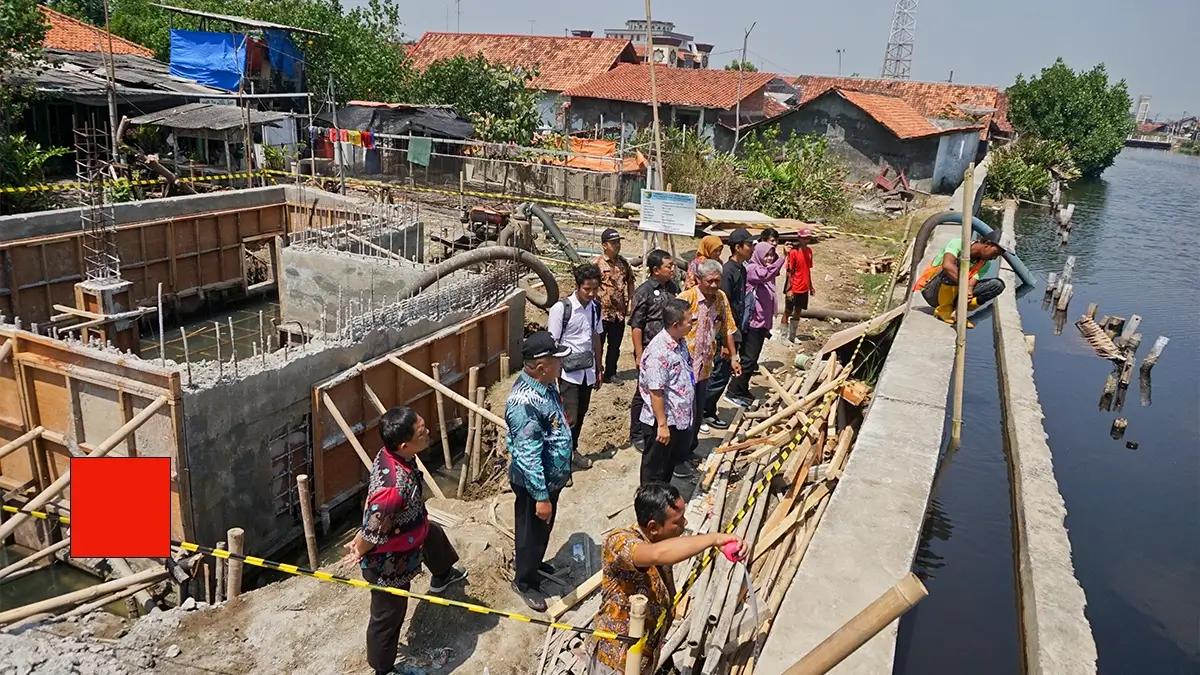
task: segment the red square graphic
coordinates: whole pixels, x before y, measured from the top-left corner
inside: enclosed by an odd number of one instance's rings
[[[154,457],[124,458],[71,458],[71,556],[77,558],[122,557],[168,557],[170,553],[170,459]]]

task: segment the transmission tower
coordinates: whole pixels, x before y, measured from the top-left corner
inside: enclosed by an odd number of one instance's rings
[[[902,79],[909,79],[912,59],[916,23],[915,16],[918,0],[897,0],[895,7],[888,44],[885,53],[881,76],[885,78]]]

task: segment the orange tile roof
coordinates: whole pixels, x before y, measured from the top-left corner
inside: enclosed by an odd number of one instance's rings
[[[48,29],[42,47],[81,52],[107,52],[109,48],[109,32],[44,6],[38,5],[48,25]],[[135,43],[113,35],[111,39],[111,49],[114,54],[127,54],[153,58],[153,51]]]
[[[521,35],[426,32],[420,41],[407,50],[415,68],[423,69],[436,61],[461,56],[474,56],[480,54],[490,62],[516,67],[537,68],[538,74],[531,84],[534,88],[558,92],[581,84],[607,71],[621,61],[635,62],[636,56],[629,41],[615,38],[594,38]]]
[[[858,107],[901,139],[909,139],[938,134],[940,130],[904,100],[893,96],[838,89],[832,91]]]
[[[988,127],[993,123],[1003,133],[1011,133],[1013,129],[1007,118],[1008,103],[1006,93],[1002,90],[991,86],[892,79],[876,79],[803,75],[788,79],[800,92],[801,105],[834,88],[900,97],[923,116],[954,119],[967,119],[980,122],[984,125],[983,134],[986,138]],[[994,111],[978,114],[971,114],[970,109],[994,109]]]
[[[792,108],[785,104],[770,96],[766,96],[764,99],[762,112],[765,119],[769,119],[792,110]]]
[[[656,86],[659,103],[671,105],[685,105],[726,110],[733,108],[738,102],[738,71],[680,68],[656,65]],[[563,92],[566,96],[628,101],[646,103],[650,102],[649,71],[645,64],[622,64],[586,83]],[[741,86],[742,101],[760,91],[776,76],[770,73],[746,72],[743,76]]]

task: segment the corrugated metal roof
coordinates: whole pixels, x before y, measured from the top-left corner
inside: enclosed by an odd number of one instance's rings
[[[18,78],[34,85],[39,92],[90,105],[102,105],[106,98],[105,56],[98,52],[83,52],[44,48],[42,65],[17,74]],[[136,102],[169,98],[174,94],[221,94],[225,92],[188,80],[170,75],[167,64],[137,55],[115,54],[113,60],[114,79],[118,96],[122,102]]]
[[[234,24],[263,29],[275,29],[317,35],[327,36],[327,33],[310,29],[291,26],[250,18],[203,11],[157,3],[149,3],[153,6],[179,13],[229,22]]]
[[[189,103],[160,111],[140,116],[129,120],[132,125],[154,125],[177,129],[224,131],[244,126],[243,110],[235,105],[224,105],[208,103]],[[251,126],[266,124],[291,117],[288,113],[266,111],[250,110],[249,114]]]

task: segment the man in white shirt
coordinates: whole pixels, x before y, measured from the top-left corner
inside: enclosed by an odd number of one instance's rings
[[[564,358],[559,383],[561,399],[572,434],[572,461],[578,468],[589,468],[592,462],[578,452],[581,427],[589,407],[592,390],[601,387],[603,375],[599,365],[604,330],[597,295],[601,280],[601,272],[596,264],[583,264],[574,269],[576,288],[574,293],[556,303],[549,312],[547,328],[558,344],[571,350]]]

